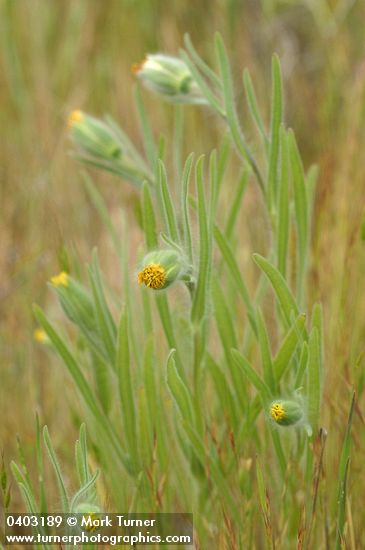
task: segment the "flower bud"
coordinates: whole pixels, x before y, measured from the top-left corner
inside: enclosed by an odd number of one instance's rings
[[[84,163],[120,176],[126,179],[135,185],[140,186],[145,181],[152,181],[152,177],[148,167],[142,162],[143,166],[133,158],[127,154],[128,145],[124,140],[122,130],[119,134],[118,126],[112,123],[108,123],[87,114],[79,110],[71,112],[68,121],[68,125],[70,129],[70,137],[76,148],[76,158],[80,161]]]
[[[92,533],[98,530],[100,525],[100,521],[102,517],[100,509],[97,505],[93,504],[85,503],[79,503],[73,511],[75,513],[83,514],[80,522],[81,529]]]
[[[182,277],[184,269],[184,263],[180,254],[174,250],[158,250],[147,254],[142,261],[142,266],[141,270],[138,274],[138,280],[139,284],[144,284],[149,288],[156,290],[161,290],[166,288],[176,280]]]
[[[48,337],[46,333],[42,328],[39,327],[35,329],[33,333],[34,340],[38,343],[46,345],[49,345],[50,343],[49,337]]]
[[[270,409],[269,413],[272,420],[276,423],[282,426],[290,426],[295,424],[300,421],[303,417],[303,408],[298,402],[291,400],[280,399],[275,401],[270,405]]]
[[[143,83],[145,87],[173,102],[179,103],[196,104],[204,104],[206,101],[202,94],[187,65],[179,58],[162,54],[149,54],[143,62],[132,66],[132,70]]]
[[[100,507],[95,504],[92,504],[85,502],[81,503],[79,503],[73,511],[73,512],[77,513],[86,514],[100,514],[101,510],[100,511]]]
[[[92,299],[90,295],[86,289],[72,277],[63,271],[55,276],[51,277],[50,282],[55,289],[63,309],[68,318],[73,322],[82,328],[88,331],[97,331],[97,326]]]
[[[122,155],[122,149],[119,141],[112,128],[102,121],[79,110],[71,112],[68,121],[68,125],[70,129],[70,137],[75,144],[81,151],[90,155],[105,159],[119,159]]]

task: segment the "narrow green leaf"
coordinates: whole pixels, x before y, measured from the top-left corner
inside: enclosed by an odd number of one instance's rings
[[[83,459],[85,476],[85,481],[90,477],[90,473],[88,463],[87,437],[86,434],[86,426],[83,422],[80,427],[79,436],[80,447],[81,449]]]
[[[218,89],[222,89],[222,84],[219,78],[216,74],[202,59],[196,51],[191,41],[189,34],[186,33],[184,36],[184,42],[186,49],[190,56],[192,60],[196,65],[198,69],[202,72],[207,79],[211,80],[212,84]]]
[[[178,243],[179,241],[179,235],[177,223],[177,217],[174,208],[169,188],[167,181],[167,176],[165,167],[162,161],[158,160],[158,184],[160,195],[163,215],[168,236],[175,242]]]
[[[174,331],[174,325],[171,314],[166,294],[161,293],[156,295],[156,302],[160,317],[163,328],[165,333],[166,339],[170,348],[176,348],[176,341]]]
[[[275,208],[278,188],[278,171],[279,149],[280,138],[279,137],[280,126],[282,119],[283,104],[282,91],[282,82],[280,62],[278,57],[275,53],[272,59],[272,86],[271,109],[271,118],[270,139],[269,158],[268,181],[268,192],[269,204],[272,211]]]
[[[111,365],[114,366],[115,362],[115,353],[116,335],[117,329],[104,295],[103,286],[96,251],[94,249],[93,254],[92,264],[89,268],[89,274],[92,290],[95,312],[95,316],[98,326],[100,335],[104,345]]]
[[[256,317],[261,358],[263,368],[263,372],[264,380],[267,385],[270,389],[273,394],[275,394],[277,390],[276,381],[274,375],[271,353],[270,345],[268,335],[264,321],[264,320],[260,311],[258,309]]]
[[[121,254],[121,241],[118,235],[104,200],[102,196],[97,189],[90,176],[86,172],[82,171],[81,174],[83,183],[88,194],[98,212],[100,217],[110,236],[115,250],[119,257]]]
[[[98,397],[99,401],[104,412],[107,416],[110,411],[112,403],[111,393],[110,374],[109,366],[97,355],[91,351],[91,356],[94,379],[95,388],[95,392]],[[115,364],[111,363],[113,369]]]
[[[150,467],[153,457],[154,436],[155,432],[153,425],[152,418],[149,413],[145,388],[141,387],[138,393],[137,411],[138,425],[139,452],[142,468],[143,469]],[[149,494],[151,488],[149,487],[148,492]],[[148,483],[146,487],[150,486]]]
[[[98,409],[92,392],[86,380],[75,359],[62,339],[57,333],[45,316],[42,310],[38,306],[34,306],[34,313],[39,323],[50,339],[54,347],[63,360],[86,403],[95,416],[99,417],[100,413]]]
[[[238,427],[238,422],[236,410],[234,405],[235,403],[231,390],[227,382],[226,378],[221,369],[208,353],[206,361],[207,361],[207,367],[211,375],[218,397],[221,411],[226,414],[227,413],[229,425],[234,427],[234,431],[236,431]]]
[[[175,180],[176,182],[180,181],[182,173],[182,155],[183,151],[184,129],[184,105],[175,105],[174,114],[174,124],[173,147],[173,160]]]
[[[30,514],[36,514],[41,513],[37,505],[35,496],[31,488],[22,472],[16,463],[13,460],[10,464],[11,471],[19,487],[22,497],[27,509]],[[35,527],[35,532],[45,536],[45,532],[43,528],[39,526],[40,527]],[[45,550],[49,550],[50,546],[43,544],[40,546]]]
[[[41,438],[41,430],[38,413],[36,415],[36,446],[37,466],[39,486],[40,499],[39,510],[42,513],[47,513],[47,503],[46,490],[44,476],[44,468],[42,451]]]
[[[134,466],[138,469],[138,457],[136,435],[136,418],[132,379],[129,348],[129,331],[128,314],[125,308],[121,316],[118,331],[118,335],[116,361],[116,371],[118,376],[118,380],[121,408],[123,419],[123,425],[127,442],[127,446]]]
[[[218,188],[218,192],[220,191],[224,178],[225,173],[227,166],[231,149],[231,142],[228,132],[224,137],[221,145],[218,150],[217,172]]]
[[[196,169],[196,182],[198,198],[199,240],[199,269],[196,290],[194,295],[191,313],[191,318],[193,323],[198,324],[202,321],[206,313],[208,292],[208,284],[211,258],[210,257],[210,239],[209,235],[205,195],[204,191],[203,168],[204,157],[200,157],[197,162]]]
[[[135,102],[140,121],[145,151],[148,159],[151,166],[154,166],[155,160],[157,157],[157,148],[154,139],[152,131],[147,117],[143,103],[140,87],[138,84],[135,88]]]
[[[307,342],[304,342],[302,348],[297,372],[294,387],[296,389],[301,388],[306,370],[308,366],[308,359],[309,355]]]
[[[143,227],[144,229],[146,246],[148,250],[152,250],[158,247],[158,242],[156,220],[149,185],[146,183],[144,183],[142,191],[142,197],[143,219]]]
[[[182,215],[183,235],[183,242],[189,259],[192,263],[193,257],[193,252],[191,230],[191,226],[189,214],[189,206],[188,202],[189,184],[190,178],[194,157],[192,152],[188,157],[185,163],[182,177],[181,182],[181,211]]]
[[[224,234],[225,234],[227,241],[231,241],[233,236],[241,206],[244,195],[246,190],[251,170],[247,169],[244,169],[239,179],[237,190],[232,202],[231,208],[227,217]]]
[[[309,240],[309,231],[308,208],[307,196],[303,166],[295,138],[294,133],[289,129],[288,136],[288,140],[289,152],[294,192],[295,214],[297,230],[298,257],[299,261],[298,276],[298,288],[297,290],[300,304],[304,304],[305,292],[305,279],[307,263],[307,248]]]
[[[174,358],[175,350],[171,350],[167,360],[167,385],[176,403],[182,418],[192,427],[194,423],[193,418],[193,408],[191,396],[185,384],[181,378],[177,370],[175,360]]]
[[[321,393],[320,357],[319,356],[319,337],[317,328],[315,326],[311,332],[309,338],[309,349],[308,372],[308,419],[313,431],[314,436],[316,436],[317,432],[320,411]]]
[[[337,495],[338,510],[336,536],[336,550],[341,550],[343,547],[343,538],[346,514],[347,481],[350,461],[351,439],[351,433],[353,413],[355,404],[355,393],[353,393],[350,408],[346,430],[340,458],[338,479],[339,479]]]
[[[216,275],[212,281],[212,295],[215,317],[216,322],[221,340],[222,346],[228,359],[230,358],[230,349],[237,346],[235,327],[233,323],[233,317],[221,286]]]
[[[213,150],[210,155],[209,160],[209,208],[208,213],[209,225],[209,234],[211,234],[211,228],[213,224],[215,218],[217,205],[219,196],[218,173],[217,155],[217,151]]]
[[[146,391],[147,401],[148,406],[150,415],[154,424],[156,423],[157,417],[157,412],[159,407],[155,376],[154,361],[154,345],[153,340],[151,335],[148,339],[146,343],[144,354],[144,359],[143,376],[144,386]]]
[[[341,451],[339,466],[339,479],[338,498],[340,498],[341,487],[341,483],[345,476],[346,465],[350,457],[351,445],[351,434],[353,415],[354,410],[355,406],[355,392],[353,392],[351,399],[350,407],[348,417],[344,439]]]
[[[253,258],[255,262],[262,270],[270,281],[283,312],[288,326],[289,326],[292,312],[293,312],[296,318],[299,314],[298,307],[292,294],[287,285],[286,281],[278,270],[267,260],[259,254],[253,254]]]
[[[319,174],[319,166],[314,164],[310,166],[309,170],[308,170],[305,178],[305,182],[307,194],[308,210],[308,215],[309,225],[312,219],[314,203],[315,193],[317,183]]]
[[[238,350],[232,349],[231,351],[234,362],[240,367],[245,375],[256,389],[260,395],[263,403],[269,402],[271,397],[271,392],[269,387],[252,366],[247,360]]]
[[[74,512],[77,505],[78,501],[82,501],[82,499],[85,499],[86,503],[88,501],[87,496],[91,489],[94,489],[95,484],[99,475],[99,471],[97,470],[93,476],[76,492],[71,501],[70,506],[70,512]]]
[[[24,489],[24,495],[26,495],[26,501],[28,506],[28,510],[32,513],[39,513],[37,505],[36,500],[31,487],[22,471],[16,463],[13,460],[10,464],[11,471],[18,485],[20,486],[22,485]]]
[[[159,377],[156,382],[156,360],[153,347],[154,343],[152,336],[147,340],[144,353],[143,380],[146,393],[147,406],[153,431],[156,435],[158,459],[163,470],[167,463],[168,459],[168,452],[166,444],[167,437],[166,426],[165,428],[163,406],[160,391],[161,384]]]
[[[281,444],[280,436],[278,430],[272,428],[271,433],[271,434],[275,450],[279,465],[282,479],[285,479],[285,477],[287,466],[287,460],[285,456],[284,451]]]
[[[346,547],[343,536],[344,536],[344,532],[346,513],[347,486],[348,475],[350,462],[350,458],[348,458],[345,467],[343,476],[340,481],[340,490],[338,504],[338,515],[337,519],[336,540],[336,550],[344,550]]]
[[[287,333],[275,357],[273,364],[276,380],[279,381],[284,375],[292,357],[299,343],[302,341],[304,332],[306,316],[302,314],[297,317],[297,318],[292,326]]]
[[[181,57],[188,67],[194,79],[198,85],[201,92],[207,101],[213,108],[218,113],[222,116],[225,116],[224,108],[221,104],[220,100],[216,95],[211,89],[206,80],[202,75],[196,64],[188,54],[183,50],[179,50],[180,57]]]
[[[219,33],[216,33],[215,40],[216,49],[223,85],[224,104],[227,122],[231,133],[232,139],[240,155],[248,161],[254,172],[261,190],[264,192],[264,183],[260,171],[252,154],[246,142],[239,123],[235,105],[233,86],[229,63],[223,40]]]
[[[235,332],[235,328],[232,319],[232,315],[228,308],[222,289],[218,281],[217,277],[214,277],[212,287],[212,295],[215,319],[220,339],[230,371],[232,381],[234,386],[234,390],[240,404],[240,405],[244,410],[247,406],[247,392],[245,386],[245,380],[241,370],[232,359],[231,353],[231,349],[237,347],[237,342]]]
[[[231,248],[226,237],[221,232],[217,226],[214,226],[214,238],[227,265],[231,276],[245,304],[249,321],[254,333],[257,334],[256,322],[255,318],[254,309],[251,301],[250,296]]]
[[[318,338],[319,350],[318,350],[320,365],[321,381],[323,377],[324,363],[324,344],[323,340],[324,336],[323,327],[323,309],[320,303],[315,303],[313,307],[312,314],[312,327],[317,328],[318,334]]]
[[[70,511],[69,499],[60,466],[55,452],[50,438],[47,426],[44,426],[43,431],[43,435],[45,444],[53,469],[55,473],[63,510],[65,514]]]
[[[243,82],[246,94],[247,101],[250,112],[264,143],[267,152],[269,148],[269,140],[265,126],[259,109],[255,92],[251,77],[248,69],[246,68],[243,73]]]
[[[280,132],[280,144],[281,166],[279,182],[278,203],[278,219],[277,242],[277,247],[278,269],[285,279],[287,266],[287,259],[289,236],[289,222],[290,224],[289,214],[289,161],[287,139],[285,128],[281,125]]]
[[[80,428],[79,437],[75,444],[75,458],[77,471],[80,484],[82,486],[86,483],[89,478],[89,471],[87,459],[86,438],[85,428],[85,424],[82,424]]]

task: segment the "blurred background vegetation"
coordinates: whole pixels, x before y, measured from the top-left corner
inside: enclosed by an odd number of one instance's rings
[[[352,387],[358,392],[358,405],[354,421],[353,475],[362,472],[365,441],[361,411],[363,403],[365,323],[364,262],[365,235],[361,230],[365,201],[363,153],[365,145],[365,46],[364,37],[365,3],[361,0],[201,0],[193,2],[153,0],[0,0],[0,118],[2,135],[0,151],[0,291],[1,399],[0,446],[8,462],[15,454],[17,433],[30,460],[33,460],[35,410],[49,427],[64,463],[71,462],[78,423],[74,394],[56,360],[33,341],[34,321],[30,307],[34,301],[49,309],[56,307],[45,282],[61,267],[79,257],[81,265],[90,259],[91,248],[98,245],[103,269],[113,282],[113,262],[105,232],[81,183],[78,165],[70,158],[66,124],[67,114],[76,107],[99,116],[110,112],[138,145],[140,138],[132,105],[134,80],[129,67],[149,52],[178,53],[185,32],[189,33],[198,52],[212,64],[213,31],[221,31],[235,69],[236,87],[241,117],[246,115],[240,72],[245,65],[250,69],[261,104],[268,114],[271,52],[278,52],[283,66],[287,123],[294,128],[305,164],[318,163],[320,173],[315,207],[310,284],[310,299],[323,301],[325,317],[326,361],[325,405],[322,423],[331,434],[340,433],[341,437],[328,437],[326,467],[335,469]],[[221,134],[219,122],[207,112],[188,107],[184,151],[209,152]],[[95,171],[92,175],[114,215],[122,205],[133,211],[136,191],[112,177]],[[172,108],[147,95],[145,99],[154,129],[169,135],[174,129]],[[241,230],[248,233],[256,249],[260,246],[261,218],[257,216],[257,198],[254,191],[247,198],[246,214],[241,223]],[[131,228],[130,239],[138,239]]]

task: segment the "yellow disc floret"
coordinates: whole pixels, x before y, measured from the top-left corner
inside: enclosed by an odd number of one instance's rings
[[[138,275],[138,280],[139,284],[145,284],[149,288],[156,289],[160,289],[164,287],[166,280],[166,272],[163,266],[159,264],[148,264]]]
[[[58,275],[51,277],[51,283],[56,287],[62,286],[67,287],[68,285],[68,278],[69,278],[68,274],[64,271],[63,271],[58,274]]]
[[[146,59],[142,60],[144,61],[133,63],[131,67],[131,70],[133,74],[138,74],[143,67],[146,61]]]
[[[100,526],[101,518],[100,514],[99,514],[92,512],[90,513],[82,516],[82,523],[84,526],[84,530],[85,530],[92,533],[98,530]]]
[[[272,418],[275,422],[279,422],[284,419],[285,415],[285,411],[283,405],[280,403],[273,403],[270,410],[270,414]]]
[[[68,118],[68,126],[71,128],[74,124],[82,121],[84,117],[83,112],[80,110],[75,110],[71,112]]]
[[[46,342],[48,338],[45,332],[42,328],[38,328],[36,329],[35,329],[33,334],[34,338],[34,340],[40,343],[44,343]]]

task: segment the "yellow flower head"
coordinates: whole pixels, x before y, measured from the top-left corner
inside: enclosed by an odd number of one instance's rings
[[[82,111],[80,110],[75,110],[71,112],[68,118],[68,127],[71,128],[74,124],[82,121],[84,117],[84,115]]]
[[[166,280],[166,272],[163,266],[157,264],[151,263],[145,267],[138,275],[138,280],[139,284],[145,284],[148,288],[159,289],[163,288],[165,284]]]
[[[100,514],[94,513],[96,512],[90,512],[92,513],[84,514],[82,518],[84,525],[84,530],[85,530],[92,533],[98,530],[99,529],[99,525],[101,518]]]
[[[69,282],[68,280],[69,278],[68,274],[64,271],[63,271],[58,274],[58,275],[51,277],[51,283],[56,287],[62,286],[67,287]]]
[[[270,414],[272,418],[275,422],[279,422],[284,419],[285,415],[285,411],[283,405],[280,403],[273,403],[270,410]]]
[[[34,338],[34,340],[40,343],[45,343],[48,339],[48,337],[45,332],[42,328],[38,328],[36,329],[35,329],[33,334]]]

